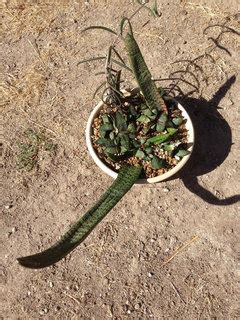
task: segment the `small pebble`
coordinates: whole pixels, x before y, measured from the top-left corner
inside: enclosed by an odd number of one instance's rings
[[[166,187],[164,189],[163,187],[163,192],[165,192],[166,193],[170,191],[170,189]]]
[[[14,226],[11,230],[12,233],[15,233],[17,230],[16,226],[15,228]]]
[[[148,275],[148,277],[152,277],[154,274],[151,272],[149,272]]]
[[[49,287],[52,288],[53,288],[53,282],[50,281],[49,283]]]
[[[128,312],[126,313],[131,314],[131,311],[129,310],[126,311]]]
[[[139,310],[141,307],[140,303],[138,303],[134,306],[135,310]]]
[[[11,204],[7,205],[6,204],[5,209],[7,209],[7,210],[13,207],[13,205]]]
[[[31,294],[31,292],[29,291],[27,291],[27,296],[30,296]]]

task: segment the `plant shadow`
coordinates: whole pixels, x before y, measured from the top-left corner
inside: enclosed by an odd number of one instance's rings
[[[224,83],[214,95],[212,99],[208,101],[202,98],[198,99],[189,97],[179,96],[176,98],[184,107],[191,117],[195,131],[195,146],[190,160],[178,175],[182,180],[186,188],[208,203],[215,205],[230,205],[239,201],[240,199],[240,195],[235,195],[225,199],[220,199],[200,185],[197,177],[208,173],[212,171],[222,164],[227,157],[231,149],[232,143],[232,138],[231,129],[227,122],[218,111],[220,102],[234,83],[236,82],[236,77],[232,76]]]

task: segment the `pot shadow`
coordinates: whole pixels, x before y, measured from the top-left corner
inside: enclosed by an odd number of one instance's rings
[[[191,117],[195,131],[195,144],[191,159],[179,173],[178,175],[182,180],[187,189],[198,196],[209,204],[218,205],[230,205],[240,201],[240,195],[238,194],[225,199],[220,199],[200,185],[197,177],[208,173],[212,171],[222,164],[227,157],[231,149],[232,141],[231,129],[227,122],[218,111],[218,106],[221,100],[226,94],[236,80],[236,76],[231,76],[219,90],[214,95],[212,99],[208,101],[202,98],[198,99],[188,97],[180,96],[176,98],[184,107]]]

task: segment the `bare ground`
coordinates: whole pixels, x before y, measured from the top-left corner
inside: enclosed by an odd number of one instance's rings
[[[220,319],[239,319],[240,313],[237,303],[239,272],[239,200],[239,128],[238,109],[239,103],[238,58],[239,42],[237,1],[212,0],[202,1],[159,1],[162,15],[159,19],[153,19],[142,29],[142,24],[150,18],[148,11],[142,11],[136,18],[134,27],[138,41],[155,78],[181,77],[178,90],[186,95],[181,100],[193,117],[197,138],[195,152],[188,167],[172,180],[155,185],[135,186],[78,249],[54,267],[36,271],[24,269],[17,264],[16,258],[49,247],[111,184],[111,179],[99,170],[88,155],[84,139],[84,130],[88,115],[98,100],[91,99],[94,89],[102,78],[93,74],[103,69],[100,62],[78,65],[81,59],[104,54],[113,36],[101,31],[80,32],[82,28],[95,24],[116,27],[124,10],[128,15],[137,8],[133,1],[54,1],[42,0],[38,1],[3,1],[3,41],[1,56],[3,67],[2,91],[4,95],[3,120],[3,144],[1,248],[1,319],[10,319]],[[40,149],[33,171],[20,170],[17,165],[19,158],[19,143],[26,140],[26,132],[29,128],[38,133],[43,133],[57,145],[56,153]],[[169,86],[172,81],[163,81],[160,85]],[[134,85],[130,77],[128,83]]]

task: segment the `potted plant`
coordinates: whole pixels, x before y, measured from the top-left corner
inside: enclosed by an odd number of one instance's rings
[[[85,239],[96,226],[135,183],[151,183],[161,181],[173,175],[186,163],[192,151],[194,140],[194,134],[191,120],[182,106],[173,99],[167,96],[162,89],[158,89],[147,66],[134,36],[131,22],[129,18],[124,17],[121,22],[119,34],[107,28],[99,26],[89,27],[84,30],[99,28],[113,32],[117,35],[117,39],[122,38],[128,55],[131,68],[127,67],[124,61],[116,49],[116,40],[109,48],[105,63],[106,85],[101,102],[95,107],[88,120],[86,131],[86,140],[89,152],[101,169],[116,179],[100,199],[56,244],[44,251],[30,256],[18,258],[19,264],[31,268],[41,268],[49,266],[62,259]],[[116,70],[116,64],[128,69],[134,74],[138,88],[121,90],[121,70]],[[128,31],[124,31],[127,25]],[[116,54],[116,60],[112,56]]]

